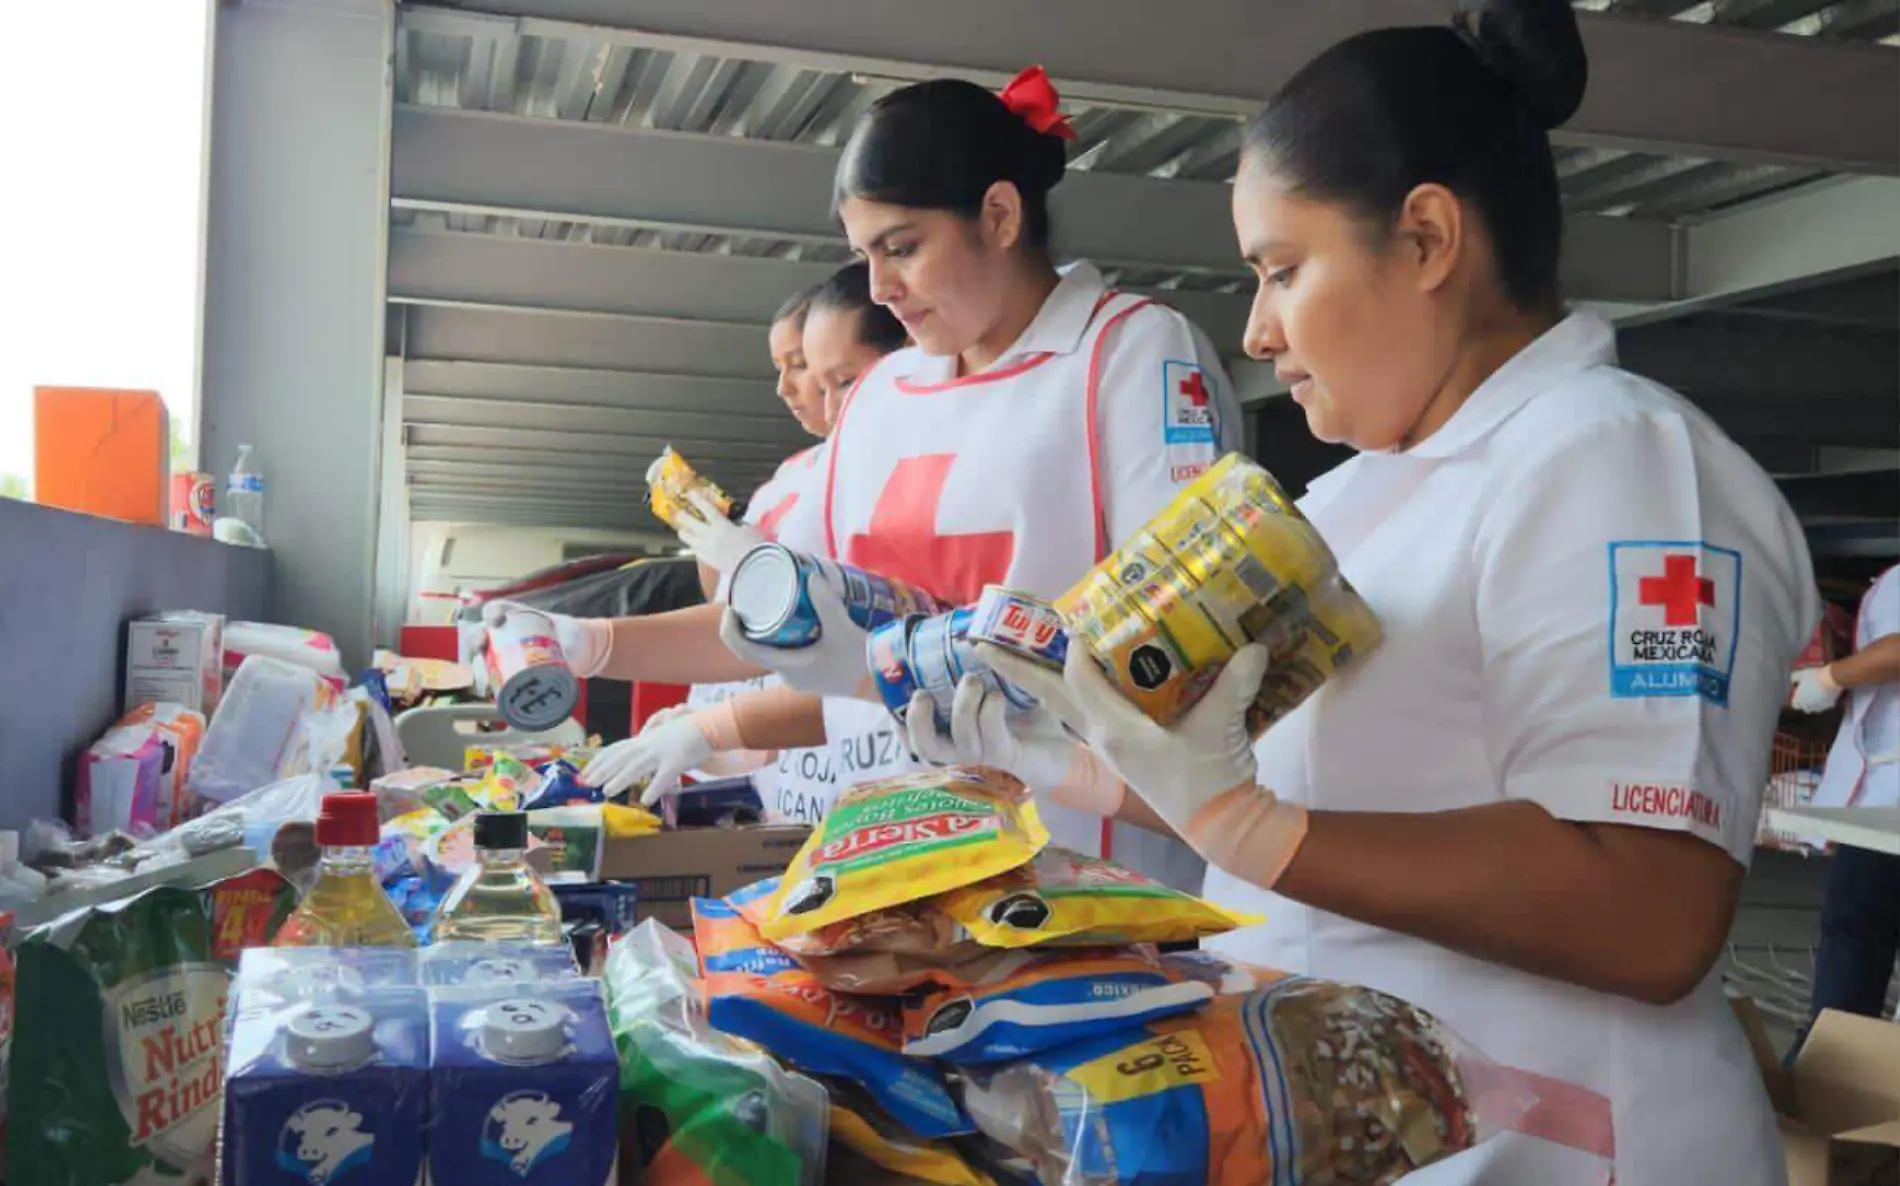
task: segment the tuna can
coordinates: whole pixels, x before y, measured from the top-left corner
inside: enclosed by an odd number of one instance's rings
[[[780,648],[793,649],[815,644],[823,632],[806,585],[816,571],[806,558],[782,545],[767,542],[748,551],[734,568],[728,584],[727,601],[745,637],[753,641]]]
[[[1177,495],[1172,503],[1054,603],[1072,636],[1080,639],[1127,697],[1156,721],[1170,726],[1202,697],[1239,646],[1255,641],[1268,648],[1271,662],[1247,719],[1256,734],[1294,709],[1331,677],[1379,645],[1380,631],[1376,618],[1343,576],[1323,539],[1264,469],[1231,454]]]
[[[569,667],[552,621],[545,615],[532,610],[511,608],[501,623],[488,631],[487,662],[500,716],[513,728],[529,732],[547,731],[574,714],[579,698],[579,682]]]
[[[868,632],[898,618],[936,612],[942,607],[933,597],[908,585],[847,565],[794,551],[779,544],[769,543],[752,548],[734,568],[728,587],[728,603],[748,640],[788,649],[812,645],[822,636],[822,627],[809,593],[811,580],[823,580],[840,596],[852,621]]]
[[[909,651],[911,635],[919,623],[925,620],[924,615],[910,615],[885,623],[871,631],[867,639],[867,664],[882,701],[893,717],[901,723],[906,721],[911,700],[919,689],[911,669]]]
[[[967,636],[974,642],[985,642],[1055,671],[1060,671],[1066,663],[1069,638],[1066,627],[1053,605],[1026,593],[996,585],[986,586],[972,610]]]

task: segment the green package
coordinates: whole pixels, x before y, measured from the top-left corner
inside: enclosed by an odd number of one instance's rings
[[[623,1131],[631,1134],[648,1186],[709,1183],[713,1186],[751,1186],[758,1183],[815,1186],[823,1179],[829,1103],[824,1087],[780,1066],[765,1053],[711,1029],[698,1009],[693,950],[689,942],[650,919],[614,946],[605,974],[610,1017],[621,1062],[620,1094]]]
[[[210,1182],[222,1094],[226,995],[241,950],[267,943],[295,905],[295,891],[276,871],[260,869],[197,887],[164,886],[107,905],[75,911],[29,932],[17,950],[17,1007],[10,1082],[7,1169],[10,1186],[114,1186]]]

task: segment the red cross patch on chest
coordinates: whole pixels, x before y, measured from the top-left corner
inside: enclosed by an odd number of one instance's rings
[[[937,524],[946,482],[957,457],[952,454],[929,454],[899,460],[878,497],[866,532],[845,539],[842,559],[851,564],[922,588],[955,606],[974,602],[984,585],[1004,581],[1015,554],[1015,535],[1011,530],[939,535]]]

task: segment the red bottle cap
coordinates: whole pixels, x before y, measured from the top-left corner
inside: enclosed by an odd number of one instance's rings
[[[326,794],[322,798],[316,829],[317,843],[323,847],[372,847],[378,843],[380,836],[377,796],[372,793],[355,792]]]

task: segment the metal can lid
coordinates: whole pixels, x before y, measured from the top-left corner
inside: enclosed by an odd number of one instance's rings
[[[486,1006],[482,1019],[482,1039],[485,1052],[498,1060],[512,1062],[543,1062],[557,1057],[566,1044],[567,1009],[557,1003],[531,998],[512,998]]]
[[[295,1065],[306,1069],[334,1071],[359,1066],[371,1060],[375,1054],[373,1018],[364,1009],[351,1005],[326,1004],[313,1006],[294,1015],[285,1026],[287,1058]]]
[[[728,585],[728,604],[743,630],[750,636],[769,635],[790,619],[802,592],[802,575],[796,554],[781,545],[767,543],[753,548],[735,566]]]
[[[497,694],[497,707],[504,720],[514,728],[529,732],[541,732],[553,728],[572,714],[578,702],[579,684],[571,669],[557,664],[543,664],[520,670],[505,683]]]

